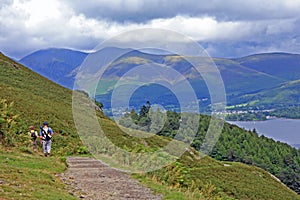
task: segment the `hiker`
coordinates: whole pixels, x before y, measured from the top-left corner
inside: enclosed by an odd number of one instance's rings
[[[30,126],[29,129],[29,133],[31,137],[33,147],[33,151],[36,151],[37,147],[37,143],[38,133],[35,129],[34,126]]]
[[[47,122],[43,122],[43,128],[41,125],[40,130],[40,137],[42,140],[42,144],[44,155],[47,156],[45,157],[50,156],[51,146],[52,141],[51,141],[53,134],[53,130],[49,127]]]

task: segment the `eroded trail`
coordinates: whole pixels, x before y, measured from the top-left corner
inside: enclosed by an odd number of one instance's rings
[[[69,157],[67,160],[68,167],[67,171],[63,174],[61,176],[62,179],[68,186],[69,191],[75,196],[85,199],[94,200],[121,200],[125,199],[136,200],[160,200],[162,196],[158,195],[154,195],[150,189],[142,186],[135,180],[130,177],[130,175],[112,168],[99,161],[92,158],[74,157]]]

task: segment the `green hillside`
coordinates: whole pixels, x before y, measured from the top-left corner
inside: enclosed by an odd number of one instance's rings
[[[300,78],[299,80],[291,81],[285,83],[273,88],[268,90],[264,90],[257,93],[245,95],[240,98],[245,100],[244,101],[250,103],[248,104],[256,106],[263,105],[265,106],[269,105],[269,107],[279,107],[283,105],[290,106],[299,104],[299,100],[300,96],[299,92],[300,90]]]
[[[181,158],[181,159],[169,166],[157,171],[152,172],[148,174],[148,180],[155,180],[163,188],[160,188],[153,186],[157,191],[162,191],[166,184],[171,189],[181,191],[192,197],[187,199],[275,199],[300,199],[299,195],[287,195],[290,190],[281,183],[277,181],[265,171],[259,168],[252,166],[248,166],[240,163],[232,162],[220,162],[208,157],[197,160],[191,153],[186,153]],[[186,199],[178,194],[178,198],[169,198],[172,199]]]
[[[76,199],[66,191],[65,187],[56,174],[61,173],[65,170],[64,157],[58,157],[60,156],[83,152],[84,148],[78,136],[72,119],[71,106],[71,91],[53,83],[1,54],[0,55],[0,140],[0,198],[5,200],[14,199],[26,199],[30,200],[35,199]],[[38,148],[38,152],[33,152],[31,148],[31,142],[30,137],[27,133],[30,125],[34,125],[37,131],[44,120],[48,121],[50,125],[57,134],[53,140],[53,157],[45,159],[41,153],[41,147]]]
[[[34,125],[38,131],[41,124],[46,120],[57,134],[54,139],[53,148],[55,154],[66,155],[75,153],[80,149],[81,143],[77,134],[76,131],[72,116],[72,92],[69,90],[60,86],[37,74],[17,63],[7,58],[1,54],[0,57],[1,70],[0,77],[0,93],[1,99],[5,99],[9,103],[13,102],[13,106],[10,111],[19,117],[17,119],[17,126],[12,130],[12,134],[15,134],[14,138],[20,140],[28,131],[30,125]]]
[[[75,199],[66,191],[64,186],[56,175],[64,170],[64,156],[79,153],[85,153],[85,149],[78,137],[73,120],[72,109],[72,92],[46,79],[6,57],[0,54],[0,80],[1,104],[0,132],[1,136],[0,157],[0,198],[9,199]],[[135,174],[134,176],[157,192],[163,193],[165,199],[277,199],[300,199],[298,195],[263,170],[256,167],[238,163],[217,161],[209,157],[199,159],[197,152],[190,148],[182,157],[172,164],[161,169],[145,174]],[[96,112],[105,134],[114,144],[131,152],[152,152],[168,143],[169,139],[158,136],[146,138],[133,137],[126,134],[111,120],[100,112]],[[31,151],[29,138],[27,132],[29,125],[39,126],[43,121],[48,121],[50,125],[57,133],[53,140],[53,156],[49,158],[42,157],[37,153]],[[118,157],[120,161],[129,165],[132,160],[127,157]],[[98,154],[105,153],[106,149],[98,149]],[[102,139],[95,135],[91,138]],[[117,155],[107,155],[113,157]]]
[[[270,89],[264,90],[258,91],[260,92],[251,93],[237,97],[235,101],[236,104],[242,104],[244,106],[236,109],[245,109],[243,110],[249,109],[258,108],[262,110],[265,109],[271,109],[275,111],[260,114],[265,115],[269,115],[279,117],[295,118],[300,119],[300,105],[299,101],[300,97],[300,79],[297,80],[289,81],[284,83]]]
[[[253,131],[249,131],[242,129],[237,126],[225,123],[219,138],[209,155],[214,158],[223,161],[230,161],[241,162],[246,164],[260,167],[279,178],[286,185],[299,194],[300,192],[300,151],[284,143],[273,141],[275,140],[262,136],[258,136],[255,130]],[[151,131],[154,124],[158,121],[164,121],[162,112],[158,111],[151,111],[149,115],[143,113],[141,108],[137,115],[133,110],[128,115],[124,115],[119,121],[119,123],[125,126],[142,130]],[[166,118],[164,126],[162,128],[157,134],[168,137],[174,137],[178,134],[180,125],[189,127],[194,124],[189,120],[185,120],[185,115],[177,113],[168,110],[165,117]],[[210,117],[205,115],[200,115],[199,123],[199,127],[191,146],[198,150],[202,150],[205,143]],[[188,138],[188,132],[184,130],[181,137],[182,142],[186,140],[184,137]],[[150,115],[151,117],[146,117]]]

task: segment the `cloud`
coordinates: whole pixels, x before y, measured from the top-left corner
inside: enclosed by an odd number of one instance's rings
[[[100,19],[104,18],[113,21],[124,22],[128,21],[133,22],[142,22],[158,18],[172,18],[178,15],[187,15],[193,17],[213,16],[220,20],[254,20],[281,18],[289,18],[299,14],[300,4],[300,0],[289,0],[285,1],[279,0],[267,0],[263,1],[259,0],[246,0],[242,1],[238,0],[228,0],[225,2],[222,0],[211,0],[208,2],[205,0],[184,0],[186,1],[178,0],[174,0],[171,2],[167,0],[153,0],[149,1],[127,0],[117,0],[113,1],[107,0],[102,0],[94,1],[92,5],[85,1],[77,0],[66,0],[67,4],[74,9],[75,13],[83,13],[85,16]]]
[[[91,41],[98,39],[93,37],[92,33],[86,34],[92,27],[95,20],[88,20],[84,23],[81,15],[75,16],[73,11],[56,0],[47,0],[41,1],[37,0],[27,1],[18,1],[16,0],[2,7],[0,11],[0,23],[1,29],[0,34],[1,50],[15,55],[16,56],[24,56],[23,53],[38,49],[39,48],[45,48],[55,46],[81,48],[87,47],[92,48]],[[80,24],[86,24],[85,27],[81,27]]]
[[[268,46],[275,51],[282,50],[299,51],[300,17],[299,18],[300,0],[279,1],[267,0],[262,2],[257,0],[247,1],[230,0],[226,1],[212,0],[208,4],[201,1],[188,0],[183,2],[178,0],[171,1],[161,0],[144,1],[132,0],[122,0],[110,1],[106,0],[96,1],[90,1],[69,0],[65,1],[53,0],[6,0],[1,2],[0,11],[0,47],[7,55],[19,58],[37,49],[52,47],[64,47],[82,50],[91,49],[104,40],[119,34],[125,31],[143,28],[159,28],[168,29],[179,32],[201,43],[206,45],[207,50],[214,55],[239,55],[243,52],[265,50]],[[140,35],[139,40],[149,40]],[[172,39],[162,35],[163,39]]]

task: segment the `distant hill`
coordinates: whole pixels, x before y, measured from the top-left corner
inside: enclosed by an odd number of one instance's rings
[[[283,84],[300,79],[300,55],[296,54],[280,53],[263,53],[240,58],[229,59],[225,58],[212,58],[220,72],[226,91],[228,105],[234,105],[248,103],[251,96],[254,98],[257,97],[253,95],[262,91],[259,101],[269,103],[273,96],[273,92],[267,90],[273,90]],[[205,82],[201,76],[201,74],[195,73],[190,63],[183,57],[175,55],[161,55],[145,53],[135,50],[122,49],[110,47],[103,49],[99,52],[93,52],[102,58],[103,63],[97,63],[99,69],[107,64],[105,60],[108,60],[115,55],[123,55],[112,62],[106,70],[97,88],[96,94],[96,98],[104,104],[104,108],[110,109],[110,100],[114,86],[119,79],[127,72],[138,66],[152,63],[160,65],[166,65],[176,70],[181,74],[185,76],[195,91],[198,99],[208,99],[204,102],[201,102],[202,110],[206,110],[210,103],[210,96]],[[73,88],[75,78],[78,68],[86,57],[86,53],[64,49],[47,49],[38,51],[21,59],[20,62],[37,72],[45,76],[59,84],[71,89]],[[138,107],[148,100],[153,103],[158,103],[167,107],[174,107],[178,106],[176,98],[172,92],[166,88],[156,84],[148,84],[136,91],[130,101],[131,106]],[[287,99],[290,97],[285,95],[291,93],[290,87],[285,87],[281,89],[281,99]],[[206,62],[207,58],[198,58],[197,63],[202,64]],[[179,87],[182,83],[181,80],[174,80]],[[183,88],[179,90],[183,94],[187,91]],[[299,91],[296,95],[293,91],[295,97],[299,96]]]
[[[87,55],[87,53],[72,50],[68,49],[61,49],[52,48],[48,49],[40,50],[26,56],[18,61],[22,64],[53,81],[65,87],[72,88],[73,86],[73,77],[71,73],[75,68],[79,67]]]
[[[209,99],[205,102],[201,102],[201,105],[205,107],[209,105],[210,96],[205,82],[200,74],[194,73],[191,64],[186,61],[184,57],[179,57],[175,55],[160,56],[152,55],[151,56],[135,51],[135,56],[127,55],[122,57],[112,64],[108,69],[106,75],[110,78],[104,79],[103,77],[102,82],[105,87],[98,86],[97,99],[103,102],[105,107],[110,105],[110,97],[112,93],[113,85],[117,82],[120,77],[134,67],[139,65],[148,64],[152,62],[169,66],[176,70],[187,78],[197,95],[198,99]],[[220,72],[226,90],[227,98],[229,104],[237,104],[242,103],[240,96],[264,90],[268,90],[286,82],[287,79],[263,72],[259,70],[244,66],[239,60],[218,58],[213,58],[213,60]],[[162,105],[172,105],[176,105],[176,98],[168,91],[162,87],[154,84],[149,84],[138,90],[133,94],[133,98],[131,98],[132,106],[137,105],[142,105],[147,100],[153,103],[159,103]],[[199,58],[198,64],[205,63],[205,58]],[[175,82],[179,87],[182,80],[175,80]],[[185,90],[184,88],[180,91],[184,94]]]
[[[242,65],[255,70],[280,78],[286,81],[297,80],[295,79],[300,79],[300,56],[299,54],[279,53],[264,53],[260,54],[252,55],[246,57],[235,59],[234,60],[238,62]]]
[[[279,85],[270,89],[266,89],[258,92],[241,96],[240,98],[242,102],[247,102],[249,105],[254,106],[259,106],[263,105],[264,107],[268,108],[267,105],[269,105],[269,108],[274,107],[291,106],[300,105],[299,98],[300,100],[300,78],[299,80],[289,81]]]

